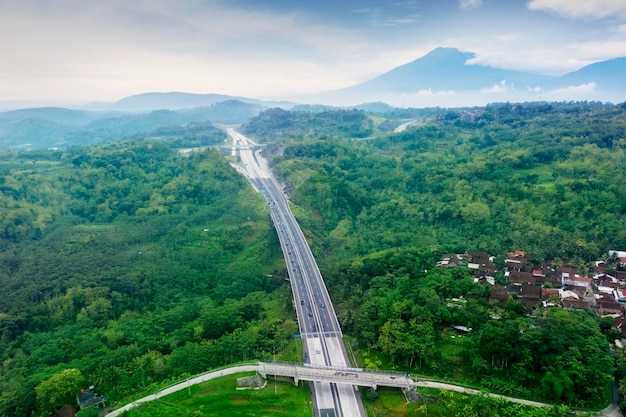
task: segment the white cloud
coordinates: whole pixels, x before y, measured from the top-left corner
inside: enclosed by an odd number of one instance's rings
[[[489,88],[485,88],[480,90],[481,93],[498,93],[496,94],[504,93],[508,93],[515,92],[516,90],[513,84],[512,84],[505,79],[500,82],[500,83],[493,86]]]
[[[16,8],[0,0],[0,38],[12,41],[0,43],[0,55],[4,58],[0,70],[0,96],[7,98],[45,98],[63,95],[86,99],[111,100],[135,92],[172,90],[237,94],[252,96],[293,92],[307,92],[344,87],[355,74],[335,71],[342,62],[352,62],[355,69],[371,55],[371,46],[351,30],[329,24],[311,22],[306,15],[295,13],[273,13],[234,9],[211,5],[194,9],[191,2],[172,2],[161,0],[132,3],[116,0],[93,4],[70,0],[64,2],[64,7],[40,9],[36,0],[25,0]]]
[[[466,63],[534,73],[550,75],[560,75],[577,70],[587,65],[621,56],[626,56],[626,38],[619,34],[608,36],[603,39],[591,40],[580,42],[575,40],[560,42],[555,42],[549,39],[541,43],[537,37],[533,38],[519,33],[506,33],[504,34],[495,34],[489,39],[479,37],[475,38],[463,38],[451,39],[447,43],[460,49],[475,52],[475,57]]]
[[[578,85],[574,85],[567,87],[543,92],[542,99],[549,101],[585,100],[598,100],[595,81],[590,83]],[[603,98],[602,101],[611,101],[607,98]]]
[[[626,18],[626,2],[623,0],[531,0],[527,5],[530,10],[536,10],[552,12],[568,18],[574,19],[595,20],[615,16]]]
[[[482,0],[459,0],[459,7],[463,10],[469,10],[477,8],[481,6],[482,4]]]
[[[454,95],[458,94],[455,91],[451,90],[443,90],[434,92],[431,88],[427,89],[423,89],[411,94],[406,95],[407,97],[434,96],[447,96]]]

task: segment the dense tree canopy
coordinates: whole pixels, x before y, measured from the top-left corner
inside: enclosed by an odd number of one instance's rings
[[[382,135],[371,141],[330,140],[319,138],[285,143],[282,156],[274,158],[274,164],[287,184],[295,187],[291,200],[313,215],[300,216],[304,226],[316,237],[314,245],[333,245],[333,253],[342,258],[345,252],[363,254],[382,249],[412,245],[447,250],[485,249],[494,254],[522,248],[536,259],[578,259],[587,263],[614,247],[626,247],[626,232],[620,223],[626,211],[626,190],[622,185],[626,179],[625,109],[621,106],[527,105],[507,104],[447,115],[401,133]]]
[[[583,406],[602,405],[614,365],[600,323],[592,314],[542,308],[531,314],[511,300],[506,306],[488,304],[489,286],[476,282],[464,271],[432,268],[442,253],[481,249],[497,255],[522,248],[537,262],[558,257],[584,266],[610,249],[626,248],[623,220],[626,210],[626,107],[586,103],[541,103],[518,105],[505,103],[484,108],[416,113],[405,110],[385,116],[345,110],[310,113],[271,109],[246,123],[244,130],[269,145],[273,168],[291,193],[292,207],[310,241],[331,292],[344,331],[358,338],[364,366],[386,366],[468,381],[502,393]],[[135,141],[57,151],[4,152],[0,165],[0,415],[49,415],[78,384],[92,384],[114,401],[157,384],[223,364],[267,356],[283,347],[297,330],[278,242],[262,200],[214,149],[185,157],[168,146],[198,146],[223,142],[224,136],[210,126],[196,121],[185,126],[160,126],[154,134],[169,141]],[[389,132],[405,118],[422,117],[416,125],[401,133]],[[50,390],[57,382],[64,390]]]
[[[42,151],[35,153],[4,153],[1,164],[0,208],[0,346],[0,415],[29,416],[34,409],[41,415],[53,414],[64,401],[73,401],[77,384],[91,384],[113,401],[161,381],[201,372],[221,364],[265,356],[281,349],[298,329],[287,306],[290,293],[283,278],[284,268],[265,204],[216,151],[204,151],[185,158],[161,142],[139,141],[60,151]],[[268,317],[267,309],[278,310]]]
[[[590,314],[560,310],[541,311],[532,316],[514,302],[504,308],[487,305],[487,287],[476,284],[461,272],[431,270],[441,253],[483,249],[495,255],[522,249],[536,262],[559,258],[584,266],[614,248],[626,248],[626,230],[623,226],[626,204],[625,107],[592,103],[503,105],[449,112],[400,133],[380,134],[368,141],[316,137],[277,144],[282,152],[272,160],[274,167],[290,190],[295,213],[309,237],[338,308],[343,329],[384,355],[390,365],[453,378],[472,380],[499,392],[578,405],[602,405],[613,366],[606,337],[600,332],[597,318]],[[472,328],[470,333],[453,338],[449,332],[453,325]],[[461,303],[450,300],[463,296]]]

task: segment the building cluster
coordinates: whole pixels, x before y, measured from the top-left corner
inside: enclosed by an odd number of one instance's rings
[[[504,306],[512,299],[523,305],[530,311],[539,308],[559,308],[579,310],[591,310],[601,317],[609,316],[614,318],[614,326],[626,336],[626,318],[625,314],[626,294],[626,251],[609,251],[609,259],[595,262],[594,267],[584,273],[566,263],[548,262],[543,265],[533,265],[522,251],[510,252],[504,261],[503,274],[495,274],[498,270],[494,262],[495,258],[484,252],[471,251],[463,254],[447,254],[437,263],[437,267],[444,269],[462,267],[470,270],[476,281],[484,281],[490,285],[490,304],[500,303]]]

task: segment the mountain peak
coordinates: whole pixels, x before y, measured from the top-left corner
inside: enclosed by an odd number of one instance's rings
[[[428,62],[439,63],[443,61],[457,64],[460,63],[465,64],[466,61],[475,57],[475,54],[471,52],[462,52],[456,48],[448,47],[439,47],[434,49],[422,57],[412,62]]]
[[[368,97],[384,94],[412,94],[419,93],[430,94],[441,92],[482,91],[480,90],[515,88],[525,89],[547,84],[552,77],[518,72],[514,71],[489,67],[478,64],[468,64],[469,60],[475,58],[475,53],[462,51],[452,47],[438,47],[418,59],[393,69],[375,78],[343,90],[352,94]]]

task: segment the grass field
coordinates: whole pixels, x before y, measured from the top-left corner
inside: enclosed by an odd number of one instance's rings
[[[190,387],[189,390],[184,390],[173,394],[156,401],[146,403],[123,414],[127,417],[142,417],[161,416],[176,417],[251,416],[286,416],[295,417],[312,415],[312,407],[310,393],[307,387],[297,387],[289,382],[276,382],[268,380],[266,388],[254,390],[236,390],[236,378],[252,375],[248,373],[228,376]]]

